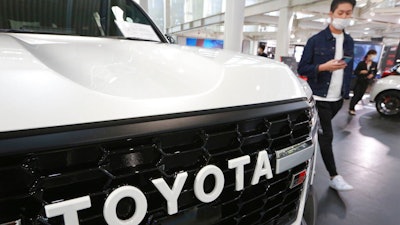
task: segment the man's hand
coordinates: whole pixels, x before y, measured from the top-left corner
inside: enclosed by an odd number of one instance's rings
[[[347,63],[342,60],[337,60],[333,59],[325,63],[320,65],[319,67],[319,71],[328,71],[332,72],[337,70],[344,69],[347,65]]]

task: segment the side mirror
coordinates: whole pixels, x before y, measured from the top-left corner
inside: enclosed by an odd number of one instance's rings
[[[175,44],[176,42],[174,38],[173,39],[172,35],[168,34],[165,34],[165,36],[169,42],[171,44]]]

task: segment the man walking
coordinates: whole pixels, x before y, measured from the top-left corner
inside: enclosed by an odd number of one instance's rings
[[[321,128],[319,132],[319,143],[322,157],[325,165],[330,175],[330,187],[338,191],[352,190],[354,188],[344,180],[337,172],[332,146],[333,137],[332,120],[343,105],[343,99],[349,99],[350,84],[352,73],[353,58],[347,64],[342,57],[353,57],[354,53],[354,42],[350,35],[346,34],[344,30],[350,23],[354,8],[356,4],[356,0],[332,0],[329,16],[330,15],[331,22],[328,27],[310,38],[305,46],[301,60],[298,66],[298,74],[308,77],[308,83],[312,89],[319,115]]]

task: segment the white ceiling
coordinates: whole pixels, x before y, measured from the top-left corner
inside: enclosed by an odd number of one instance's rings
[[[390,0],[357,0],[357,6],[353,15],[355,24],[345,30],[351,34],[353,38],[363,40],[371,40],[371,38],[384,38],[386,42],[394,42],[398,43],[400,35],[400,1]],[[297,7],[296,12],[299,13],[303,13],[307,15],[312,15],[312,17],[307,18],[297,19],[297,25],[294,30],[295,34],[302,38],[303,38],[315,33],[328,24],[327,18],[329,18],[328,13],[331,1],[322,1],[318,3],[307,6]],[[317,19],[320,22],[316,22]]]
[[[384,44],[398,44],[400,40],[400,0],[357,0],[357,6],[353,14],[354,18],[354,24],[345,30],[356,40],[371,40],[371,38],[383,38]],[[292,8],[294,19],[291,36],[291,43],[303,43],[311,36],[327,26],[329,16],[328,16],[331,0],[321,0],[317,1],[309,0],[298,0]],[[245,19],[244,35],[246,39],[258,41],[265,40],[272,40],[276,39],[276,32],[279,19],[279,7],[275,4],[279,4],[278,0],[271,0],[246,8]],[[173,29],[170,32],[180,36],[193,36],[205,38],[219,38],[223,37],[223,13],[217,17],[211,17],[218,22],[208,23],[205,17],[201,22],[202,26],[192,27],[193,23],[183,24],[175,33]],[[258,6],[262,11],[253,10]]]

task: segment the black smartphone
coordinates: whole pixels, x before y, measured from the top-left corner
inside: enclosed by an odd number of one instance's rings
[[[345,56],[341,59],[347,63],[349,63],[352,59],[352,57],[346,56]]]

